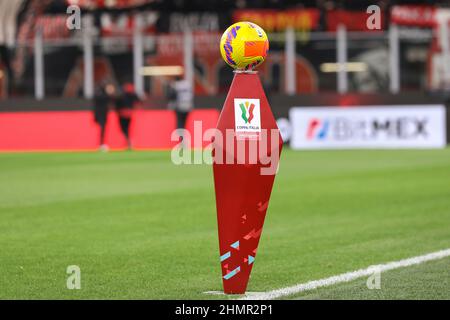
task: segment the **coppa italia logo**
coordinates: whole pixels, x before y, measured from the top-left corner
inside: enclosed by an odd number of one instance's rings
[[[244,103],[239,104],[242,113],[241,116],[245,122],[250,124],[254,117],[253,110],[254,112],[255,104],[254,104],[247,101]]]
[[[327,137],[329,130],[330,124],[329,120],[323,120],[315,118],[309,121],[307,130],[306,137],[309,140],[317,139],[319,140],[323,140]]]
[[[235,129],[236,133],[257,133],[261,132],[260,104],[260,99],[254,99],[234,98],[235,118]]]

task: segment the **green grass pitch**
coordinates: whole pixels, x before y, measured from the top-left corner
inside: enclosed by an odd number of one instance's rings
[[[202,292],[221,289],[221,284],[212,170],[208,165],[172,165],[169,152],[113,152],[109,153],[66,153],[0,154],[0,299],[218,299]],[[450,150],[360,151],[332,151],[298,152],[286,149],[283,153],[248,291],[267,291],[323,278],[373,265],[420,255],[450,247]],[[291,298],[367,298],[371,299],[390,298],[450,298],[450,258],[383,273],[381,290],[367,290],[364,279],[304,293]],[[66,285],[66,267],[77,264],[81,269],[81,290],[67,290]]]

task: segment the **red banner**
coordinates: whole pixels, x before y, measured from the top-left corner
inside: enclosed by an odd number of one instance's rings
[[[99,127],[94,121],[92,111],[54,111],[52,112],[8,112],[0,113],[0,151],[95,151],[99,146]],[[176,117],[174,112],[169,110],[134,110],[130,129],[131,141],[135,149],[169,149],[175,146],[176,141],[171,141],[171,134],[176,128]],[[190,113],[185,127],[194,137],[194,121],[202,121],[200,136],[206,130],[214,127],[218,118],[218,111],[214,109],[206,109],[204,110],[195,110]],[[123,149],[127,147],[126,141],[121,132],[116,112],[109,112],[106,128],[105,141],[111,149]],[[202,146],[193,145],[198,148]],[[204,142],[203,147],[208,143]]]
[[[298,9],[283,11],[267,9],[263,9],[259,10],[235,10],[233,14],[233,22],[244,21],[252,22],[262,27],[267,32],[277,32],[286,30],[286,28],[291,27],[299,31],[307,31],[316,29],[319,25],[320,13],[319,9]]]
[[[331,10],[333,11],[328,11],[326,16],[327,26],[328,31],[336,32],[338,25],[343,24],[348,31],[377,31],[384,30],[386,23],[385,16],[384,12],[381,12],[381,29],[370,30],[367,26],[367,21],[371,14],[364,11],[335,10]]]
[[[66,0],[69,5],[77,5],[83,8],[89,9],[106,8],[123,9],[127,8],[131,8],[144,5],[153,2],[150,0],[108,0],[110,1],[104,0]]]
[[[396,24],[403,25],[423,27],[434,27],[436,23],[435,16],[436,8],[432,6],[408,5],[397,5],[392,8],[391,13],[391,22]]]

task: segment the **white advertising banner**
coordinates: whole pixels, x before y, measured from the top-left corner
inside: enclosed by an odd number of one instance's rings
[[[293,149],[340,149],[363,148],[442,148],[446,146],[446,124],[445,107],[441,105],[422,105],[400,106],[376,106],[364,107],[354,106],[345,108],[339,107],[295,107],[291,109],[289,114],[292,127],[292,133],[290,144]]]

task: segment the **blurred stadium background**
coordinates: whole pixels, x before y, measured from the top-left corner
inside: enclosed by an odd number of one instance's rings
[[[82,111],[91,110],[96,84],[108,81],[119,87],[125,83],[133,83],[135,92],[145,101],[138,110],[132,128],[135,148],[145,149],[173,147],[168,135],[175,126],[173,111],[167,111],[168,104],[166,90],[174,75],[180,73],[191,85],[194,95],[194,112],[188,120],[188,126],[196,119],[205,121],[205,127],[214,125],[233,75],[220,56],[218,42],[223,30],[235,21],[250,20],[260,25],[270,34],[270,56],[259,70],[277,118],[288,118],[289,109],[294,106],[406,105],[446,104],[450,83],[448,29],[449,12],[445,2],[421,1],[218,1],[75,1],[14,1],[1,1],[0,42],[2,49],[0,68],[0,106],[3,138],[0,143],[0,150],[81,150],[97,148],[95,129]],[[66,25],[69,18],[67,7],[72,4],[78,5],[82,13],[81,29],[70,30]],[[125,142],[118,133],[113,120],[106,137],[113,149],[123,147]],[[374,4],[380,9],[380,25],[371,31],[366,22],[370,15],[366,9]],[[281,125],[288,141],[291,130],[284,120]],[[62,131],[55,126],[63,126],[67,129]],[[53,129],[58,131],[58,136],[52,135]]]
[[[234,73],[220,57],[219,40],[223,31],[234,22],[249,20],[261,26],[269,35],[270,49],[267,59],[258,71],[287,146],[283,158],[249,291],[264,291],[450,247],[450,151],[446,146],[450,138],[450,47],[449,43],[450,1],[382,0],[335,1],[321,0],[0,0],[0,231],[2,279],[0,283],[0,298],[209,298],[201,292],[221,289],[216,236],[214,199],[211,170],[208,166],[175,166],[170,162],[171,134],[177,126],[176,115],[170,108],[168,89],[176,76],[182,76],[192,90],[193,106],[185,125],[191,131],[195,120],[202,121],[203,130],[214,127]],[[109,82],[119,91],[127,83],[142,101],[132,112],[131,141],[133,149],[152,152],[91,153],[99,149],[98,130],[92,112],[97,84]],[[443,264],[428,264],[408,273],[392,274],[385,291],[362,291],[360,283],[313,293],[311,298],[449,298],[448,258]],[[128,145],[121,133],[115,110],[109,110],[105,141],[112,150],[124,150]],[[85,275],[82,291],[75,293],[65,288],[65,267],[70,264],[79,264]],[[72,4],[81,8],[81,26],[72,30],[66,24],[75,11],[67,11]],[[307,149],[363,148],[359,150],[306,151]],[[367,21],[379,9],[380,25]],[[330,106],[324,115],[313,110]],[[180,258],[184,266],[171,263]],[[72,151],[59,154],[46,151]]]

